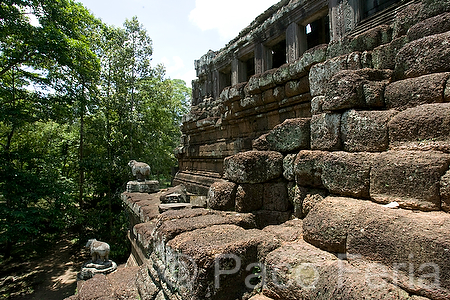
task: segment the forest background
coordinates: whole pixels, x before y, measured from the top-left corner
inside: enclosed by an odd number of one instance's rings
[[[160,181],[163,186],[169,184],[176,161],[173,153],[179,142],[181,118],[188,108],[191,91],[182,80],[166,78],[164,66],[151,64],[152,42],[146,31],[136,18],[126,20],[122,28],[108,26],[91,14],[82,4],[69,0],[1,0],[0,5],[0,264],[17,257],[29,256],[68,233],[80,246],[90,238],[96,238],[111,244],[111,257],[121,262],[130,254],[126,236],[128,228],[127,217],[119,196],[125,190],[126,182],[133,178],[127,164],[132,159],[148,162],[152,169],[152,178]]]

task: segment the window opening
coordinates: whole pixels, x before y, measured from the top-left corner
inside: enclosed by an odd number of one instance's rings
[[[286,63],[286,41],[285,39],[271,47],[272,55],[272,68],[278,68],[282,66],[282,65]]]
[[[306,29],[307,41],[307,48],[309,49],[321,44],[328,44],[330,41],[330,36],[329,19],[328,15],[324,17],[312,22],[306,26],[305,31]]]

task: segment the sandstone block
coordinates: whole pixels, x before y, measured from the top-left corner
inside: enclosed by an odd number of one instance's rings
[[[229,210],[234,210],[235,206],[235,201],[236,191],[237,187],[235,183],[227,181],[220,181],[212,184],[208,192],[207,199],[207,207],[211,209],[224,211]]]
[[[431,35],[444,33],[450,30],[450,13],[446,12],[437,16],[427,19],[411,27],[407,32],[407,36],[410,41],[416,40]]]
[[[240,83],[229,88],[229,93],[228,95],[229,101],[236,101],[245,98],[244,89],[246,82],[242,83]]]
[[[402,36],[395,39],[390,43],[379,46],[372,51],[372,59],[373,67],[377,69],[391,69],[391,70],[395,69],[395,59],[397,54],[400,50],[402,48],[409,42],[407,36]]]
[[[262,209],[264,210],[285,212],[290,209],[290,205],[288,197],[287,187],[286,183],[282,182],[271,182],[269,183],[264,183],[263,192],[263,204]]]
[[[367,202],[351,198],[337,197],[327,197],[314,207],[303,221],[303,228],[304,240],[313,245],[323,250],[334,253],[346,253],[347,236],[354,219],[361,209]]]
[[[408,109],[399,113],[389,123],[389,135],[391,144],[396,146],[406,144],[417,144],[422,147],[429,145],[433,145],[440,144],[441,148],[445,145],[450,149],[450,103],[442,103],[437,104],[427,104]]]
[[[311,67],[309,76],[310,84],[310,90],[311,96],[315,97],[316,96],[325,95],[325,87],[330,79],[338,72],[347,69],[347,55],[342,56],[330,59],[322,63],[317,64]]]
[[[413,3],[409,5],[403,9],[398,12],[393,24],[393,40],[401,36],[405,36],[408,29],[412,26],[416,24],[424,19],[421,15],[423,8],[424,8],[423,3],[419,2],[420,3]]]
[[[444,101],[444,92],[448,78],[450,77],[450,73],[436,73],[413,78],[411,78],[394,82],[388,85],[385,90],[385,100],[387,108],[404,109],[409,108],[424,104],[433,103],[440,103]]]
[[[289,154],[285,156],[283,160],[283,176],[289,181],[294,181],[295,179],[294,167],[294,163],[296,158],[296,154]]]
[[[394,111],[361,111],[351,110],[344,113],[341,120],[341,133],[344,149],[350,152],[361,152],[365,151],[370,152],[379,152],[387,150],[389,145],[388,124],[389,120],[398,112]]]
[[[269,233],[274,235],[278,239],[284,242],[291,242],[296,241],[302,239],[303,233],[302,227],[303,221],[300,219],[294,219],[285,222],[279,225],[270,225],[263,228],[262,230]]]
[[[259,88],[263,91],[273,88],[276,86],[273,76],[276,70],[277,69],[273,69],[268,71],[267,71],[260,76],[259,81]]]
[[[294,207],[294,215],[298,218],[305,218],[308,214],[315,206],[317,204],[327,197],[327,191],[320,189],[313,189],[302,187],[295,186],[291,192],[294,194],[290,197]]]
[[[428,74],[450,71],[450,49],[449,44],[450,36],[450,32],[425,37],[407,44],[400,50],[396,57],[395,77],[399,79],[417,77]]]
[[[433,0],[423,0],[423,9],[422,13],[423,17],[432,17],[440,14],[443,12],[449,12],[450,10],[450,1],[448,0],[435,1]]]
[[[361,108],[368,107],[369,103],[376,106],[380,106],[380,101],[376,97],[376,93],[371,96],[368,84],[373,81],[384,81],[390,79],[391,72],[386,70],[363,69],[361,70],[344,70],[334,75],[325,87],[325,94],[326,98],[322,105],[323,111],[333,111],[352,108]],[[368,101],[366,102],[364,90],[364,86],[366,86]],[[378,92],[378,98],[380,97]]]
[[[253,214],[255,215],[255,219],[258,226],[258,228],[263,228],[270,225],[278,225],[288,221],[291,217],[291,211],[281,212],[283,211],[261,210],[257,210],[259,211],[254,211]]]
[[[279,152],[269,151],[250,151],[246,152],[243,152],[230,157],[225,158],[224,163],[224,178],[237,183],[260,183],[272,180],[281,176],[283,171],[283,156]]]
[[[385,102],[384,98],[385,88],[387,86],[388,82],[387,81],[383,81],[379,82],[377,81],[374,81],[363,84],[363,91],[365,103],[367,107],[374,108],[384,108],[385,106]]]
[[[250,212],[258,210],[262,208],[263,203],[263,199],[264,185],[262,184],[242,184],[238,185],[236,193],[236,203],[235,210],[238,212]]]
[[[296,119],[289,119],[285,120],[282,124],[278,125],[272,130],[267,134],[266,139],[269,144],[269,148],[272,150],[282,152],[291,152],[297,150],[304,149],[308,149],[310,146],[310,118],[298,118]]]
[[[303,150],[298,153],[296,158],[294,162],[294,168],[296,183],[300,186],[322,187],[322,180],[321,176],[322,172],[323,162],[328,152],[322,151],[313,151]]]
[[[347,247],[348,257],[351,262],[366,259],[382,263],[385,267],[386,278],[395,284],[401,286],[407,291],[433,299],[446,299],[450,293],[450,257],[448,253],[450,246],[450,215],[443,212],[414,212],[401,209],[397,210],[374,206],[367,206],[362,208],[354,218],[347,237]]]
[[[298,80],[295,80],[287,82],[285,86],[285,93],[286,97],[292,97],[305,93],[309,92],[309,80],[308,76],[305,76]]]
[[[289,65],[289,74],[291,79],[295,79],[300,78],[306,75],[308,70],[314,65],[318,63],[324,62],[326,58],[327,44],[322,44],[307,50],[298,60],[290,64]]]
[[[389,151],[378,155],[374,160],[370,176],[370,196],[374,201],[385,204],[393,202],[398,202],[400,207],[423,210],[440,210],[441,204],[439,189],[439,183],[441,178],[448,169],[450,159],[450,155],[434,151]]]
[[[253,150],[262,151],[269,151],[270,147],[268,142],[267,139],[266,140],[268,134],[265,134],[252,141],[252,146]]]
[[[283,65],[277,69],[273,75],[273,79],[276,85],[283,85],[288,81],[292,78],[291,77],[289,73],[289,64],[285,64]]]
[[[366,153],[331,152],[325,156],[322,165],[322,176],[321,176],[324,187],[332,194],[344,196],[348,196],[358,198],[369,198],[370,174],[371,162],[373,155]]]
[[[287,243],[269,254],[266,259],[266,268],[267,274],[263,290],[265,295],[278,299],[346,299],[350,300],[365,299],[377,299],[414,300],[410,298],[407,292],[384,279],[382,271],[378,271],[373,268],[369,271],[363,266],[357,265],[355,266],[329,253],[316,248],[303,241]]]
[[[165,204],[168,203],[187,203],[189,199],[188,198],[186,188],[184,185],[177,185],[179,186],[172,187],[161,193],[160,198],[161,203]]]
[[[447,212],[450,212],[450,169],[449,172],[448,170],[442,178],[441,176],[440,187],[440,192],[442,204],[442,209]]]
[[[261,93],[261,91],[259,81],[261,74],[257,74],[253,76],[252,76],[247,83],[247,84],[244,89],[244,91],[246,95],[252,95],[256,94]]]
[[[322,107],[325,100],[325,96],[315,96],[311,101],[311,113],[312,115],[321,114],[323,113],[323,109]]]
[[[177,290],[182,299],[241,299],[244,293],[251,292],[251,288],[246,287],[246,278],[253,273],[247,266],[260,260],[262,256],[278,247],[279,243],[273,235],[259,230],[246,230],[233,225],[220,225],[183,233],[168,242],[161,260],[160,274],[165,274],[166,280],[173,284],[173,289]],[[221,269],[223,274],[217,274]],[[173,279],[172,282],[166,279]],[[235,272],[230,272],[235,268]],[[185,280],[175,280],[181,278]]]
[[[341,147],[340,129],[341,125],[341,114],[333,113],[324,113],[317,115],[313,115],[311,121],[311,149],[316,150],[339,150]]]

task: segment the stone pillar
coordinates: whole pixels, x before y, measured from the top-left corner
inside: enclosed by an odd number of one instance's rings
[[[298,25],[297,23],[293,23],[288,26],[286,33],[286,58],[287,64],[297,60],[307,49],[307,41],[306,30],[304,26]]]
[[[214,70],[212,76],[212,98],[217,99],[219,98],[221,92],[220,87],[220,80],[221,78],[220,73],[218,70]]]
[[[263,73],[272,67],[272,59],[271,50],[261,43],[260,43],[255,46],[255,74],[259,74]]]
[[[246,74],[247,72],[245,63],[238,59],[239,58],[234,58],[231,63],[231,85],[233,86],[241,82],[245,82],[246,80]]]
[[[356,24],[360,21],[362,12],[362,6],[360,0],[329,0],[329,11],[331,30],[330,34],[331,40],[337,40],[342,38],[350,31],[355,28]]]

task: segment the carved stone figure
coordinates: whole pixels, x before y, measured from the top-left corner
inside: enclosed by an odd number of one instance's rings
[[[110,247],[107,243],[99,241],[95,239],[89,239],[85,247],[89,249],[91,256],[91,260],[83,264],[82,268],[78,276],[79,279],[84,280],[91,278],[96,274],[107,274],[112,272],[117,269],[117,264],[113,261],[109,259]]]
[[[134,160],[132,160],[127,164],[130,166],[132,170],[132,174],[136,177],[137,181],[141,182],[146,180],[146,177],[150,175],[150,166],[147,164],[142,162],[138,162]]]
[[[85,247],[90,249],[90,253],[92,258],[92,262],[105,262],[109,260],[108,255],[109,257],[110,247],[108,243],[98,241],[95,239],[89,239]]]

